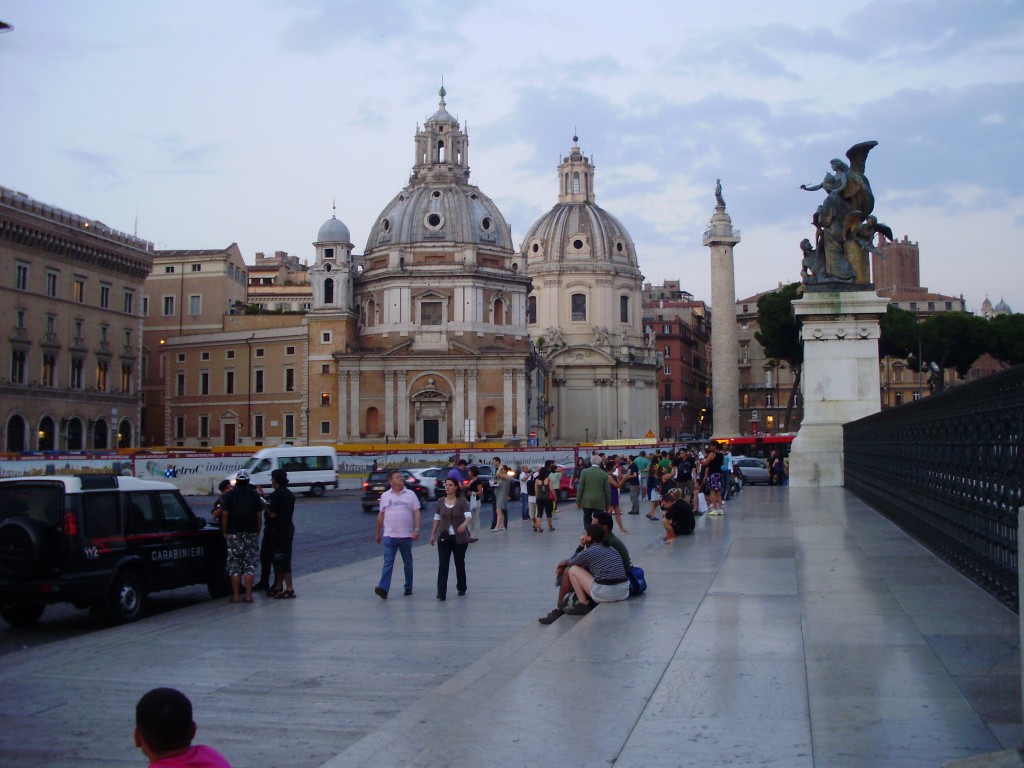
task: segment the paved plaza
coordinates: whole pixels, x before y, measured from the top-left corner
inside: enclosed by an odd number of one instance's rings
[[[388,601],[374,596],[379,558],[307,576],[295,562],[297,600],[235,605],[214,601],[4,657],[0,677],[0,763],[7,768],[145,765],[131,741],[134,703],[151,686],[176,686],[191,696],[199,728],[197,742],[218,747],[236,767],[257,766],[319,767],[393,766],[736,766],[938,768],[944,761],[1018,746],[1022,740],[1018,617],[843,489],[747,488],[722,518],[700,518],[695,535],[663,546],[660,525],[638,516],[623,516],[631,532],[623,538],[650,583],[647,595],[544,626],[535,621],[554,605],[553,565],[571,552],[581,531],[581,515],[570,505],[558,512],[555,533],[537,534],[515,518],[506,533],[483,532],[468,553],[469,592],[435,601],[436,552],[425,544],[416,547],[415,594],[403,597],[399,565]]]

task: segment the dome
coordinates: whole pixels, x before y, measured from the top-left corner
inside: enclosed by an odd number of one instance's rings
[[[579,261],[627,265],[638,268],[634,243],[623,224],[610,213],[593,203],[559,203],[534,223],[523,242],[523,254],[527,259],[528,269],[550,261]]]
[[[398,194],[383,210],[376,220],[366,245],[367,255],[375,249],[414,244],[445,243],[470,244],[480,246],[492,246],[507,251],[513,250],[509,228],[495,203],[475,186],[462,183],[432,183],[428,182],[411,185]]]
[[[336,243],[350,243],[350,233],[348,227],[334,216],[323,224],[319,230],[316,242],[319,243],[329,242]]]
[[[998,314],[1008,314],[1012,312],[1010,307],[1003,298],[994,306],[994,311]]]

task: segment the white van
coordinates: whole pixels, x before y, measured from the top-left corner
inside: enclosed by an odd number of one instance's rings
[[[286,445],[258,450],[243,467],[250,475],[252,486],[271,487],[271,471],[279,468],[287,471],[290,490],[303,493],[308,496],[322,496],[326,488],[336,489],[338,485],[337,464],[337,456],[335,448],[322,446],[300,447]],[[226,478],[233,484],[237,473],[233,473]]]

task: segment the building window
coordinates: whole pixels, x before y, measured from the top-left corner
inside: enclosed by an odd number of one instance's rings
[[[109,364],[105,361],[98,361],[96,368],[96,390],[106,392],[108,388]]]
[[[625,323],[629,323],[629,296],[620,296],[620,322]]]
[[[229,360],[231,360],[235,358],[235,351],[233,350],[227,350],[225,354],[225,358]]]
[[[264,419],[263,415],[259,414],[253,416],[253,438],[264,438]]]
[[[264,357],[265,352],[264,348],[256,348],[255,351],[255,357],[260,358]]]
[[[192,265],[191,263],[191,271],[194,272],[200,272],[202,268],[202,265],[197,263],[193,263]]]
[[[125,291],[124,296],[124,300],[123,305],[125,314],[132,314],[134,309],[134,293],[130,291]]]
[[[324,258],[330,259],[334,258],[334,248],[324,248]]]
[[[668,401],[672,401],[672,387],[671,382],[664,382],[664,400]]]
[[[897,391],[895,394],[895,405],[901,405],[903,401],[903,392]],[[916,396],[914,399],[917,400]]]
[[[163,316],[173,316],[175,313],[175,296],[163,296]]]
[[[185,436],[185,420],[183,416],[177,416],[175,419],[175,439],[183,439]]]
[[[110,305],[110,285],[101,284],[100,289],[100,307],[104,309],[109,309]]]
[[[321,406],[329,406],[331,402],[331,394],[328,392],[321,392]]]
[[[186,358],[185,353],[178,353],[177,356],[177,362],[180,363],[184,363]]]
[[[750,407],[750,402],[749,393],[744,393],[742,397],[742,406],[745,410]]]
[[[123,333],[124,335],[124,345],[125,349],[130,349],[132,345],[132,331],[128,329],[124,329]]]
[[[85,286],[85,282],[83,278],[75,278],[73,286],[73,300],[77,303],[84,303]]]
[[[321,366],[321,374],[330,374],[330,364],[328,363],[322,363]]]
[[[199,416],[199,438],[209,438],[209,416],[205,415]]]
[[[575,322],[584,322],[587,318],[587,299],[586,295],[577,293],[571,295],[571,320]]]
[[[287,346],[285,349],[285,355],[288,356],[294,356],[295,352],[295,347],[293,346]]]
[[[200,315],[202,311],[201,307],[202,305],[202,295],[189,295],[189,315],[196,316]]]
[[[58,272],[51,270],[47,272],[46,279],[46,295],[49,297],[56,297],[58,292]]]
[[[662,333],[665,334],[669,334],[673,331],[671,325],[665,324],[662,327]]]
[[[29,268],[28,264],[20,263],[16,263],[16,270],[15,289],[24,291],[27,290],[28,284],[28,276]]]
[[[206,361],[210,360],[210,352],[208,351],[201,351],[200,356],[201,360]]]
[[[46,319],[45,332],[48,337],[51,337],[55,335],[55,331],[56,315],[47,314]]]
[[[663,358],[665,359],[669,359],[671,355],[671,347],[669,346],[665,346],[664,349],[663,354]]]
[[[774,407],[774,400],[773,393],[769,392],[766,395],[766,400],[765,405],[768,409]]]
[[[773,379],[772,370],[767,368],[764,370],[765,378],[765,384],[766,388],[771,388],[773,385]]]
[[[209,377],[210,375],[208,371],[202,371],[200,374],[200,395],[209,395]]]
[[[149,296],[142,296],[142,314],[145,318],[149,316]]]
[[[321,421],[320,426],[320,433],[323,435],[327,435],[331,434],[331,421]]]
[[[742,364],[749,364],[750,361],[749,356],[749,345],[745,344],[740,346],[741,360],[740,360]]]
[[[535,296],[528,297],[527,316],[527,320],[529,324],[536,324],[537,320],[537,297]]]
[[[185,397],[185,373],[179,373],[174,378],[174,392],[179,397]]]
[[[953,307],[952,302],[945,302],[945,307],[946,311],[952,311]]]
[[[26,314],[25,310],[20,308],[15,310],[15,328],[20,329],[25,329],[26,325],[25,324]]]
[[[288,438],[293,438],[295,435],[295,419],[294,414],[288,413],[283,414],[284,422],[284,432],[283,437]]]
[[[428,326],[437,326],[442,325],[443,320],[442,309],[442,303],[438,301],[423,301],[420,306],[420,319],[421,325]]]
[[[917,311],[917,302],[910,302],[910,311],[915,312]]]
[[[934,311],[935,309],[935,302],[933,301],[929,301],[928,304],[928,310],[930,311]]]
[[[82,358],[72,358],[70,366],[70,372],[69,385],[71,389],[81,390],[83,387],[83,374],[84,362]]]
[[[665,374],[670,375],[671,375],[672,371],[672,370],[670,366],[666,364],[663,369]]]
[[[55,385],[55,377],[56,359],[53,354],[44,354],[41,375],[41,385],[51,387]]]
[[[921,397],[921,393],[919,392],[914,392],[913,391],[912,396],[913,401],[918,401]],[[897,393],[900,394],[902,393]]]
[[[121,367],[121,392],[128,394],[132,392],[132,367],[128,364],[123,364]]]
[[[164,270],[165,274],[171,274],[175,273],[175,266],[173,265],[168,265],[170,266],[165,266]]]
[[[254,392],[259,393],[264,393],[264,373],[263,369],[254,369]]]
[[[235,374],[233,370],[225,371],[225,394],[232,395],[235,391]]]
[[[322,344],[323,343],[327,344],[332,342],[332,331],[324,331],[321,335]]]
[[[291,392],[295,391],[295,369],[291,367],[286,367],[284,370],[284,388],[286,392]]]

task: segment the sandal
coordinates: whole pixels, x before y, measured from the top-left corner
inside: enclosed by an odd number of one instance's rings
[[[243,597],[242,602],[247,603],[254,603],[254,599],[250,596],[248,596],[244,598]]]
[[[242,602],[241,598],[240,597],[236,597],[232,596],[230,600],[231,603],[238,603]]]
[[[294,590],[284,590],[275,596],[275,599],[292,599],[296,598]]]

